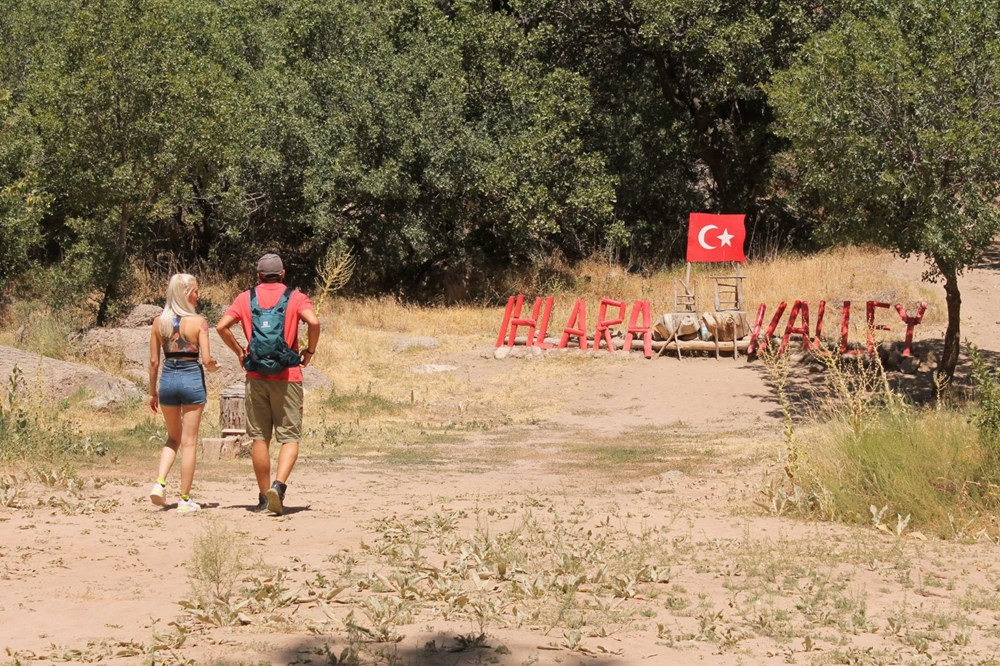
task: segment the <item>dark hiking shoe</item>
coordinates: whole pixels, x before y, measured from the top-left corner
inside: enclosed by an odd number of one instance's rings
[[[250,510],[256,513],[262,513],[268,510],[268,502],[267,497],[263,494],[259,493],[258,497],[259,499],[258,504]]]
[[[267,510],[277,515],[283,515],[283,503],[287,485],[275,480],[271,487],[266,492]]]

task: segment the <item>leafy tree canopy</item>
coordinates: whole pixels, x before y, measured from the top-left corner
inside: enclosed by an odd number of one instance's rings
[[[791,143],[792,174],[804,211],[814,211],[820,230],[830,241],[869,241],[905,256],[918,252],[929,259],[931,272],[944,278],[950,318],[941,370],[950,377],[958,359],[960,297],[956,280],[958,273],[981,259],[1000,227],[1000,68],[1000,5],[969,0],[909,0],[868,16],[848,16],[808,43],[790,70],[777,75],[769,91],[778,113],[777,131]]]

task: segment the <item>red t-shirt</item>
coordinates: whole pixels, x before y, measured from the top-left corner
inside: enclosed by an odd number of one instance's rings
[[[299,313],[304,310],[312,310],[313,306],[308,296],[297,290],[293,290],[290,296],[284,324],[284,339],[292,350],[298,350],[298,335]],[[225,314],[235,318],[241,323],[246,339],[250,340],[252,329],[252,315],[250,309],[250,290],[239,293]],[[283,283],[262,283],[256,286],[258,302],[261,308],[267,309],[276,305],[286,287]],[[275,375],[267,376],[254,372],[247,372],[247,378],[264,379],[291,382],[302,382],[302,371],[300,365],[287,369]]]

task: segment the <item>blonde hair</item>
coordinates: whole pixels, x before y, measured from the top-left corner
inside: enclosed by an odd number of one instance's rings
[[[197,281],[195,277],[189,274],[179,274],[172,275],[167,286],[164,310],[159,319],[160,330],[163,335],[171,335],[173,328],[173,317],[191,316],[196,314],[188,298],[190,294],[197,286]]]

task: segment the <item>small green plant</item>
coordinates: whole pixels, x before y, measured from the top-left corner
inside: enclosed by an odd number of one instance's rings
[[[0,449],[0,461],[39,460],[53,461],[80,450],[81,441],[75,427],[50,409],[37,397],[27,395],[24,386],[24,374],[16,364],[7,380],[6,390],[0,396],[0,441],[3,445]]]
[[[404,624],[410,620],[409,604],[401,600],[390,598],[369,597],[362,602],[361,608],[371,624],[370,628],[355,622],[353,609],[343,621],[352,639],[361,642],[400,642],[404,637],[395,630],[396,625]]]
[[[467,634],[460,635],[455,637],[456,644],[449,649],[450,652],[459,652],[478,649],[488,649],[490,647],[486,633],[479,633],[471,632]]]
[[[392,400],[374,391],[370,383],[366,390],[356,389],[347,393],[339,393],[335,389],[331,390],[325,401],[325,406],[334,411],[369,415],[376,414],[392,414],[404,409],[401,404]]]
[[[1000,472],[1000,382],[976,345],[968,344],[968,354],[971,365],[971,374],[976,388],[976,408],[973,414],[973,420],[977,428],[984,455],[984,462],[994,474]]]
[[[352,646],[345,647],[338,655],[328,643],[324,643],[320,653],[326,657],[326,662],[327,666],[359,666],[361,662],[357,650]]]

